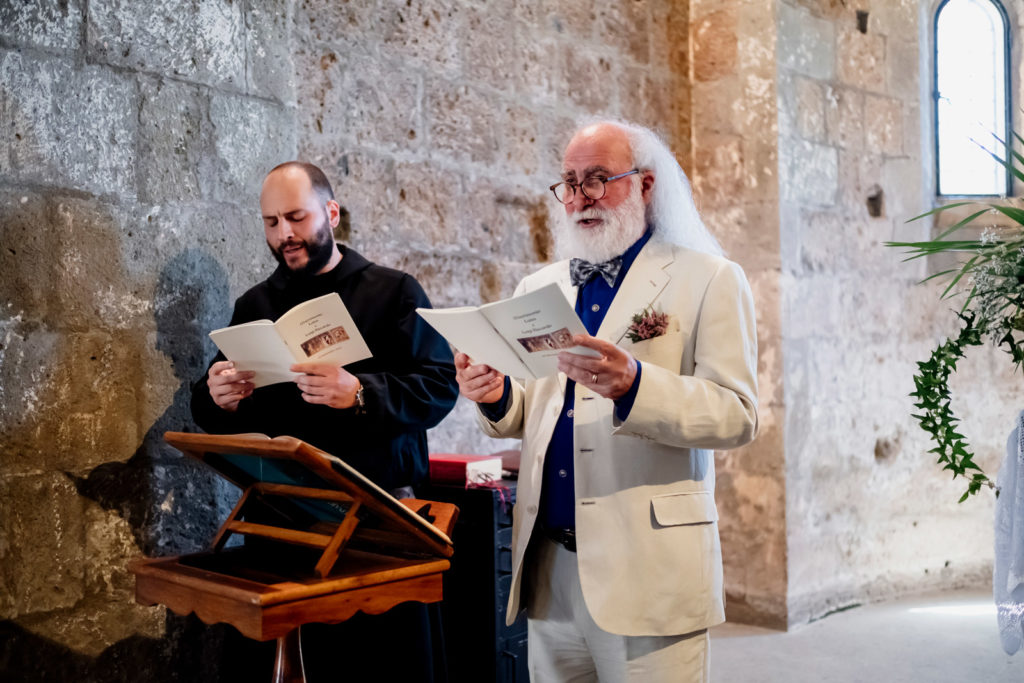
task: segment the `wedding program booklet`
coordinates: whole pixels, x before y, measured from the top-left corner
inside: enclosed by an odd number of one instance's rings
[[[562,350],[597,357],[601,355],[595,351],[572,343],[573,334],[586,334],[586,329],[556,283],[552,283],[537,290],[508,299],[479,306],[442,309],[417,309],[417,313],[449,341],[456,349],[469,355],[475,363],[483,363],[509,376],[537,379],[557,372],[557,355]]]
[[[229,360],[234,361],[237,369],[256,372],[253,382],[256,388],[276,383],[293,381],[297,374],[288,370],[292,364],[302,362],[318,362],[333,363],[339,366],[372,357],[371,353],[338,293],[331,293],[297,305],[274,321],[258,320],[212,331],[210,337]]]

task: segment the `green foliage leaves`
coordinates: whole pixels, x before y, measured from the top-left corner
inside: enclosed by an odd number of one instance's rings
[[[935,453],[943,470],[952,471],[954,479],[961,476],[969,479],[967,490],[958,501],[963,503],[969,496],[978,492],[983,484],[991,486],[990,480],[974,461],[974,453],[969,449],[965,436],[957,431],[958,418],[954,416],[950,406],[949,375],[955,371],[958,360],[964,357],[966,347],[983,345],[982,331],[974,325],[975,317],[969,314],[959,314],[964,326],[956,339],[947,339],[934,350],[927,361],[918,363],[918,372],[914,377],[915,391],[910,395],[918,400],[913,404],[920,412],[912,415],[937,445],[928,452]]]

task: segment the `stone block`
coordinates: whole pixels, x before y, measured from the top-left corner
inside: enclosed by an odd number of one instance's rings
[[[373,44],[379,44],[393,29],[393,25],[398,21],[400,5],[396,3],[347,2],[339,3],[331,0],[301,0],[293,4],[292,15],[295,44],[316,44],[348,52],[367,53]]]
[[[904,119],[902,101],[898,99],[868,95],[865,99],[864,112],[866,147],[869,152],[873,152],[887,156],[902,156],[904,148],[903,123]],[[914,142],[919,145],[919,141]]]
[[[922,209],[922,175],[919,160],[914,158],[889,158],[884,160],[882,170],[883,181],[879,184],[885,190],[887,215],[891,216],[897,221],[905,221],[931,207],[926,206]]]
[[[550,261],[553,255],[553,242],[552,227],[549,223],[546,197],[530,189],[497,179],[478,179],[467,181],[467,190],[462,206],[459,239],[462,249],[480,255],[485,258],[524,263]]]
[[[798,78],[795,83],[796,87],[797,132],[802,138],[815,142],[825,142],[826,135],[825,98],[825,86],[817,81],[804,78]]]
[[[533,108],[514,104],[509,104],[502,107],[503,121],[498,120],[494,123],[499,146],[497,173],[501,177],[520,176],[536,176],[539,169],[539,119]],[[547,178],[541,178],[542,183]]]
[[[694,151],[695,167],[692,184],[697,205],[703,208],[717,208],[735,203],[736,197],[743,195],[744,183],[742,145],[742,138],[732,135],[708,134],[697,138]]]
[[[564,45],[562,49],[565,68],[562,85],[559,89],[575,104],[593,115],[611,114],[614,110],[614,86],[619,74],[619,69],[609,57],[580,50],[574,45]]]
[[[83,600],[75,609],[59,611],[20,618],[17,624],[39,639],[43,639],[62,654],[67,652],[80,653],[80,657],[98,659],[113,646],[120,642],[133,639],[145,643],[147,639],[157,639],[165,634],[166,610],[161,607],[146,607],[129,600],[112,601],[102,596]],[[144,664],[129,661],[127,656],[114,659],[117,665],[127,669],[126,678],[137,680],[138,672],[144,669]],[[153,657],[159,656],[155,649]]]
[[[861,149],[864,143],[864,94],[849,89],[827,86],[826,95],[826,126],[829,142],[842,148]]]
[[[85,528],[84,551],[89,560],[85,567],[85,589],[89,594],[100,595],[130,603],[134,601],[134,577],[128,568],[129,561],[138,558],[141,552],[126,521],[115,511],[103,509],[95,504],[84,504]]]
[[[491,165],[496,160],[498,145],[498,124],[492,99],[478,89],[471,86],[435,80],[429,88],[425,104],[429,129],[429,143],[431,148],[446,154],[458,161],[467,161]]]
[[[778,31],[777,50],[779,64],[800,74],[821,80],[831,80],[835,72],[836,52],[836,29],[831,21],[813,16],[804,10],[779,2],[777,24]]]
[[[47,284],[53,282],[59,263],[55,251],[61,241],[60,234],[52,222],[51,200],[43,194],[34,192],[16,192],[8,190],[0,193],[0,242],[4,245],[0,252],[0,301],[4,302],[0,318],[13,318],[20,321],[46,319],[50,317],[54,292]]]
[[[691,96],[689,92],[691,85],[675,75],[660,77],[653,75],[648,67],[623,66],[618,84],[620,107],[629,114],[627,118],[636,123],[649,127],[661,136],[670,146],[681,141],[689,142]],[[726,98],[718,97],[713,101],[720,102]],[[725,84],[720,81],[715,84],[723,88]],[[706,88],[709,84],[696,84]]]
[[[917,100],[922,76],[920,65],[920,48],[917,40],[909,40],[899,35],[891,35],[886,38],[886,81],[888,85],[888,92],[896,96]]]
[[[773,78],[764,78],[755,74],[747,73],[742,75],[742,94],[738,101],[733,104],[734,114],[733,118],[737,121],[739,130],[746,132],[748,141],[759,137],[758,143],[773,147],[777,144],[773,136],[777,131],[777,98]]]
[[[463,72],[468,79],[497,88],[503,88],[512,82],[520,68],[521,56],[518,49],[518,40],[519,28],[514,22],[506,21],[499,22],[495,20],[494,8],[482,7],[467,7],[465,11],[465,34],[461,41]]]
[[[292,111],[280,105],[266,101],[234,95],[216,93],[211,96],[209,118],[211,126],[212,144],[204,166],[205,199],[228,202],[258,197],[265,174],[277,164],[294,158],[296,151],[296,134],[295,117]]]
[[[242,3],[206,2],[199,0],[162,0],[156,3],[126,3],[115,0],[91,0],[88,4],[88,47],[91,57],[96,61],[146,72],[178,77],[191,81],[241,90],[245,87],[246,37]]]
[[[651,4],[650,35],[651,65],[660,69],[665,69],[670,73],[688,77],[690,61],[689,53],[691,40],[689,16],[690,12],[689,3],[660,2]]]
[[[137,290],[126,275],[125,262],[120,252],[126,212],[107,204],[93,200],[61,197],[52,207],[51,222],[60,239],[55,246],[56,262],[53,284],[54,297],[59,307],[55,308],[54,327],[65,328],[123,330],[145,325],[152,313],[151,304],[147,294]],[[84,282],[90,282],[87,288],[80,285]]]
[[[730,75],[711,82],[693,82],[691,93],[693,122],[696,129],[700,132],[698,137],[709,133],[726,134],[742,136],[746,131],[738,126],[739,110],[744,106],[741,102],[742,82],[739,75]]]
[[[738,12],[733,6],[709,14],[694,17],[693,38],[693,72],[695,81],[712,81],[736,72],[738,39],[737,34]]]
[[[362,56],[327,51],[297,52],[295,56],[296,67],[299,133],[305,148],[311,151],[330,150],[340,144],[355,143],[364,148],[390,150],[414,150],[420,147],[425,135],[421,114],[422,78],[416,71]]]
[[[831,206],[836,202],[838,187],[838,154],[835,148],[802,141],[791,145],[782,146],[779,151],[780,187],[783,200],[790,200],[813,206]]]
[[[882,190],[882,216],[890,215],[887,193],[888,189],[884,183],[882,160],[881,155],[861,153],[848,150],[839,150],[839,179],[840,191],[839,196],[840,204],[851,212],[851,217],[862,219],[868,217],[868,199]]]
[[[731,205],[725,204],[715,208],[702,208],[701,216],[706,226],[719,241],[729,258],[739,263],[749,272],[759,271],[763,269],[777,269],[779,265],[779,224],[775,202],[737,203]]]
[[[203,131],[207,108],[207,100],[204,93],[193,86],[179,82],[151,79],[145,79],[140,82],[139,90],[140,96],[138,165],[139,199],[145,202],[185,201],[198,199],[201,194],[200,168],[209,149]]]
[[[288,105],[294,104],[295,91],[294,80],[295,73],[291,55],[291,37],[289,33],[292,3],[287,0],[273,0],[248,5],[244,15],[246,42],[246,88],[248,92],[275,100]],[[335,2],[331,7],[339,8]]]
[[[407,245],[406,249],[420,249],[425,251],[442,250],[459,244],[459,227],[461,212],[460,199],[464,194],[461,176],[451,171],[443,170],[434,165],[426,163],[403,162],[396,164],[395,171],[398,191],[396,238]]]
[[[779,178],[778,173],[778,153],[776,144],[770,144],[756,138],[749,138],[744,140],[742,145],[744,185],[745,189],[744,201],[749,204],[772,205],[777,205],[778,199]]]
[[[592,38],[596,19],[595,3],[588,0],[557,0],[553,2],[542,3],[542,9],[546,14],[548,24],[559,34],[568,34],[570,41],[588,41]]]
[[[855,29],[841,29],[836,39],[836,55],[837,69],[836,76],[841,83],[873,92],[887,92],[885,37],[871,33],[863,34]]]
[[[390,54],[402,61],[412,59],[423,64],[433,74],[457,71],[459,64],[458,44],[450,37],[462,35],[465,10],[457,0],[430,0],[432,2],[396,3],[388,8],[391,15],[391,21],[381,46]],[[492,14],[491,22],[503,23],[503,18]]]
[[[83,21],[81,2],[72,0],[41,0],[34,2],[18,2],[13,0],[0,5],[0,37],[13,44],[37,47],[47,49],[74,50],[80,47]]]
[[[337,200],[348,213],[351,233],[341,241],[352,243],[359,251],[365,245],[387,242],[393,239],[397,225],[396,215],[397,199],[395,163],[391,157],[356,151],[340,151],[320,159],[311,153],[300,153],[300,157],[315,159],[331,181]]]
[[[56,408],[50,377],[51,367],[60,350],[60,335],[39,325],[37,321],[22,321],[20,316],[4,319],[1,338],[3,346],[0,367],[0,431],[4,445],[1,455],[4,474],[39,473],[46,462],[39,456],[43,448],[36,440],[55,428],[51,419]]]
[[[849,254],[846,249],[844,234],[848,224],[847,218],[836,211],[818,211],[813,210],[803,212],[801,223],[800,259],[803,272],[808,273],[822,272],[833,273],[838,269],[846,271]]]
[[[0,160],[0,171],[6,167],[13,181],[71,188],[101,195],[134,196],[135,178],[133,158],[137,111],[136,91],[131,81],[121,75],[100,67],[75,68],[58,61],[39,61],[26,54],[0,51],[0,116],[9,132],[9,167]]]
[[[0,618],[9,619],[29,614],[71,607],[84,596],[84,532],[82,502],[69,478],[59,473],[45,473],[28,476],[6,476],[0,480],[0,559],[5,569],[2,575],[3,588],[0,592]]]
[[[914,0],[889,0],[885,2],[876,2],[871,4],[869,15],[868,32],[887,36],[890,45],[892,40],[907,36],[916,36],[918,30],[919,12],[920,4]]]
[[[511,85],[513,91],[523,97],[528,97],[548,103],[558,100],[563,97],[563,75],[565,71],[563,55],[555,42],[529,35],[520,37],[516,45],[515,61]],[[489,85],[500,86],[496,82]]]
[[[597,3],[594,29],[604,45],[613,49],[617,52],[634,60],[643,66],[649,63],[650,42],[649,17],[649,4],[645,2],[621,2],[621,0],[604,0]]]

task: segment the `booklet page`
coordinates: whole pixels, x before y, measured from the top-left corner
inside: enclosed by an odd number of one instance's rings
[[[418,308],[416,312],[458,350],[470,356],[474,363],[483,363],[506,375],[522,378],[534,376],[476,307],[463,307],[446,309],[432,309]]]
[[[371,357],[371,353],[340,297],[337,293],[331,293],[299,304],[280,317],[275,324],[276,329],[290,350],[296,362],[315,362],[330,363],[340,366]]]
[[[551,283],[535,291],[502,301],[481,306],[480,310],[530,370],[535,378],[557,373],[557,355],[563,350],[584,355],[599,357],[598,352],[574,344],[571,337],[575,334],[586,334],[586,329],[557,284]]]
[[[287,369],[296,361],[270,321],[258,321],[216,330],[210,333],[211,338],[226,357],[234,362],[237,369],[255,371],[253,382],[256,388],[276,383],[293,381],[296,374]]]

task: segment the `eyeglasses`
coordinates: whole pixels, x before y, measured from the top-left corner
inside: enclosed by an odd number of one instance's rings
[[[629,171],[609,177],[593,176],[587,178],[581,183],[574,183],[567,181],[556,183],[549,188],[560,203],[569,204],[574,200],[577,187],[585,197],[594,200],[602,199],[606,193],[606,183],[635,174],[640,173],[639,169],[635,168]]]

